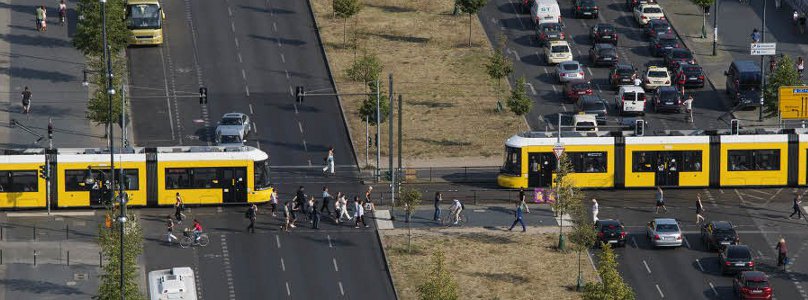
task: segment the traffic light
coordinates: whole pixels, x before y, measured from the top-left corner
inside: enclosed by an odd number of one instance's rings
[[[53,139],[53,135],[54,127],[52,122],[53,121],[49,119],[48,128],[47,126],[48,137],[51,141]]]
[[[734,135],[738,135],[739,133],[740,126],[739,121],[738,119],[733,119],[730,121],[731,129],[731,134]]]
[[[295,94],[296,98],[296,102],[301,103],[303,102],[303,99],[305,95],[304,87],[302,86],[298,86],[297,85]]]
[[[46,165],[40,165],[39,168],[39,177],[43,179],[48,180],[48,176],[47,172]]]
[[[643,136],[644,134],[644,128],[645,124],[644,120],[635,120],[635,129],[634,127],[635,135],[638,136]]]
[[[199,90],[199,98],[200,104],[207,104],[207,97],[208,91],[206,87],[200,87]]]

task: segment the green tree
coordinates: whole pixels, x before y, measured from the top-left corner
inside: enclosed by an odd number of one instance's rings
[[[360,0],[333,0],[333,6],[334,14],[338,17],[344,19],[344,25],[343,27],[344,31],[344,35],[343,44],[347,44],[347,20],[357,14],[361,10],[362,6]]]
[[[380,121],[377,123],[376,116],[376,111],[377,107],[376,94],[380,87],[378,87],[376,81],[369,81],[368,86],[370,91],[365,99],[359,109],[359,114],[363,121],[367,121],[372,125],[385,122],[390,110],[389,102],[386,93],[382,90],[379,91],[379,109]],[[382,85],[381,80],[378,85]]]
[[[364,53],[363,55],[356,59],[350,67],[344,71],[348,78],[354,81],[366,83],[366,84],[379,78],[384,67],[380,59],[374,53]]]
[[[489,56],[489,61],[485,64],[487,73],[492,80],[496,81],[497,87],[497,91],[498,101],[502,91],[501,86],[502,79],[510,75],[513,71],[513,67],[512,62],[508,58],[503,52],[504,46],[500,46],[495,49],[491,56]]]
[[[408,247],[407,245],[408,252],[410,252],[412,243],[411,225],[410,220],[417,207],[422,201],[422,194],[419,190],[412,188],[405,188],[407,187],[401,189],[399,197],[399,201],[396,202],[396,205],[404,208],[405,216],[405,223],[407,223],[408,235]]]
[[[517,115],[523,115],[527,113],[532,109],[533,101],[528,96],[525,88],[526,82],[525,77],[520,77],[517,81],[511,92],[511,96],[509,98],[506,103],[510,110]]]
[[[120,263],[121,259],[120,250],[120,228],[121,224],[118,222],[113,222],[111,228],[99,227],[99,242],[103,257],[106,259],[100,278],[100,283],[98,289],[98,294],[93,298],[100,300],[112,300],[121,298],[120,291]],[[124,290],[126,299],[145,299],[138,287],[138,272],[137,257],[143,253],[143,232],[136,215],[132,213],[127,213],[128,218],[124,228],[124,253],[123,257],[124,265]],[[108,210],[109,216],[118,216],[118,207]]]
[[[574,223],[574,224],[569,235],[570,241],[572,244],[572,249],[576,251],[578,255],[578,278],[577,289],[581,289],[583,282],[581,267],[581,256],[582,252],[587,251],[595,244],[596,238],[596,231],[592,223],[592,217],[590,208],[584,197],[580,197],[581,201],[571,207],[569,213]]]
[[[88,65],[91,70],[100,71],[91,73],[88,80],[93,91],[87,105],[86,116],[89,120],[97,124],[106,124],[106,125],[118,123],[120,119],[121,112],[123,108],[121,101],[121,80],[125,75],[125,65],[122,57],[116,56],[112,56],[113,75],[112,82],[115,92],[112,96],[112,115],[109,114],[109,99],[107,93],[107,78],[105,70],[107,66],[100,57],[91,57],[88,58]]]
[[[472,22],[472,15],[476,15],[479,11],[481,9],[486,5],[487,0],[457,0],[456,5],[464,12],[468,14],[469,20],[469,32],[468,45],[470,48],[471,44]]]
[[[418,299],[422,300],[455,300],[459,299],[459,287],[449,271],[446,267],[444,252],[438,251],[433,253],[432,268],[423,282],[417,286]]]
[[[702,28],[702,38],[706,38],[707,33],[706,32],[706,18],[707,12],[706,8],[711,6],[716,1],[714,0],[692,0],[694,4],[695,4],[702,8],[703,9],[702,14],[703,19]]]
[[[556,176],[554,182],[554,188],[556,196],[556,200],[551,206],[560,219],[559,226],[559,240],[558,251],[565,251],[565,240],[563,230],[563,221],[564,215],[570,212],[574,206],[579,205],[584,195],[569,176],[573,171],[572,165],[565,153],[560,158],[559,163],[559,167],[556,171]]]
[[[599,255],[599,263],[597,269],[601,282],[595,282],[587,283],[582,296],[583,300],[634,300],[635,296],[632,289],[624,282],[617,269],[618,265],[614,252],[609,244],[603,244],[601,253]]]
[[[99,57],[103,56],[102,22],[100,1],[96,0],[79,0],[77,7],[79,18],[74,36],[72,40],[74,47],[81,51],[88,56],[95,56]],[[110,51],[113,56],[123,50],[127,46],[129,38],[131,34],[125,23],[125,0],[106,0],[107,38]]]
[[[764,112],[766,112],[767,116],[776,116],[778,112],[779,108],[778,91],[781,86],[792,86],[803,85],[799,78],[795,63],[789,55],[784,55],[777,63],[776,68],[773,73],[769,74],[764,93]]]

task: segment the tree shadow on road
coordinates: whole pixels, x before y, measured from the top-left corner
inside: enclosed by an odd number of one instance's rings
[[[85,293],[78,289],[49,282],[43,281],[20,279],[0,279],[0,285],[5,286],[8,291],[21,291],[39,294],[70,295],[80,295]]]
[[[26,79],[33,79],[46,80],[52,82],[63,82],[78,81],[77,77],[66,73],[49,71],[28,68],[12,67],[10,68],[0,68],[0,73],[9,73],[12,77]]]

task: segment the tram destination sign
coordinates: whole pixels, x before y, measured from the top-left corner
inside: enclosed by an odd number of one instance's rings
[[[787,86],[783,87],[780,87],[778,92],[780,116],[782,120],[791,119],[808,119],[808,86]]]

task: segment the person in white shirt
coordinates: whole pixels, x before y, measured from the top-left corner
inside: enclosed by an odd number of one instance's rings
[[[341,221],[343,216],[348,220],[351,220],[351,216],[348,213],[347,204],[347,200],[345,196],[345,195],[340,192],[338,194],[336,203],[338,216],[335,220],[338,225],[340,221]]]
[[[364,227],[368,227],[364,219],[364,208],[362,204],[361,204],[358,196],[356,196],[354,200],[354,210],[355,228],[360,228],[359,225],[360,221],[364,226]]]
[[[450,210],[452,213],[453,224],[458,224],[460,218],[460,214],[463,210],[463,206],[462,205],[458,199],[454,199],[453,202],[452,207],[451,205]]]
[[[593,202],[592,209],[593,222],[597,222],[599,220],[598,216],[599,210],[599,205],[596,199],[594,198],[593,197],[592,202]]]

